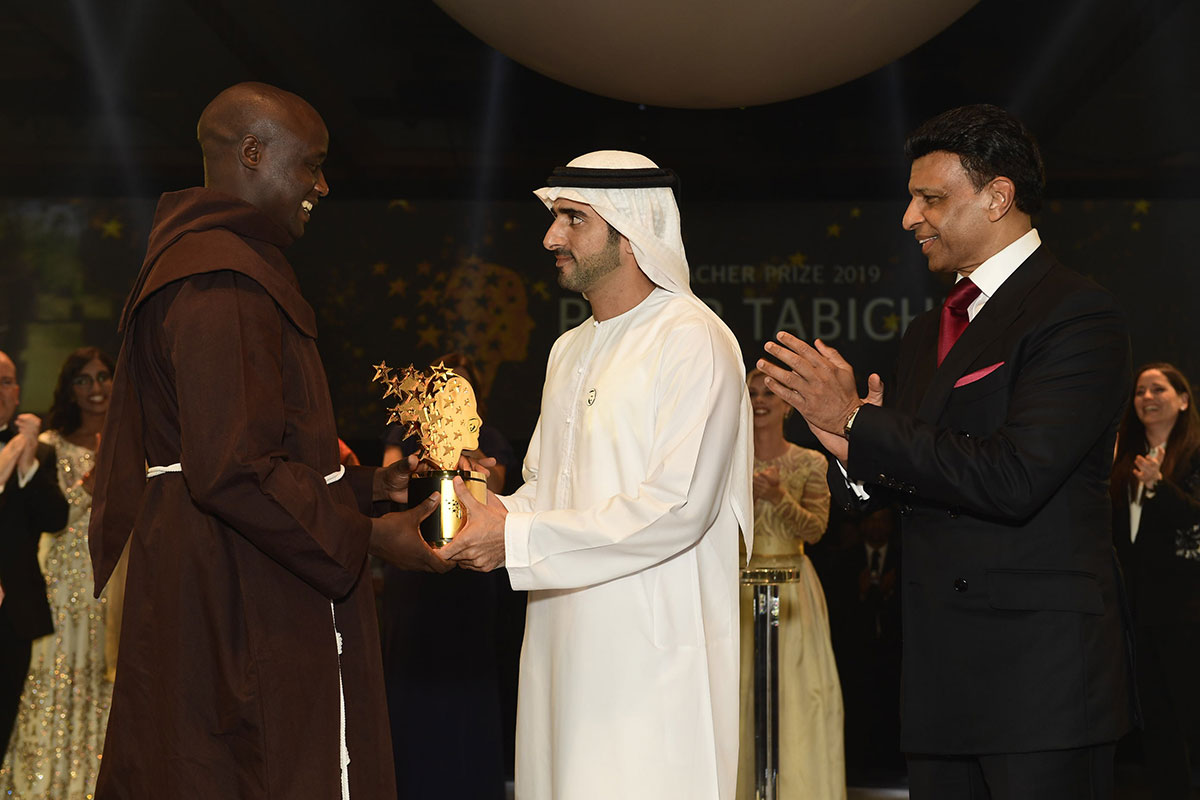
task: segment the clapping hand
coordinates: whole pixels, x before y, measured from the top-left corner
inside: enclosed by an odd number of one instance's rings
[[[24,437],[24,445],[19,460],[19,468],[22,473],[26,473],[33,468],[36,462],[36,453],[41,424],[40,418],[33,414],[23,413],[16,417],[13,424],[18,436]]]
[[[884,383],[878,374],[871,374],[868,379],[868,395],[864,398],[858,398],[853,367],[838,352],[817,338],[812,347],[791,334],[780,332],[777,341],[766,344],[767,353],[779,359],[790,369],[782,368],[761,358],[756,365],[766,374],[765,386],[800,413],[823,446],[843,464],[848,460],[848,443],[842,434],[851,412],[864,403],[882,405]]]
[[[755,500],[763,500],[773,503],[777,502],[783,496],[780,487],[780,478],[778,466],[772,466],[753,474],[753,495]]]
[[[1152,454],[1135,456],[1133,471],[1135,478],[1139,481],[1149,490],[1153,490],[1162,477],[1161,470],[1161,460]]]

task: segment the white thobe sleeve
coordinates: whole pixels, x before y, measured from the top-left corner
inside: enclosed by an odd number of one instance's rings
[[[540,452],[540,442],[541,422],[540,417],[532,435],[522,469],[523,485],[511,495],[498,498],[508,512],[530,512],[534,510],[537,490],[538,461]]]
[[[664,344],[661,371],[654,387],[648,387],[645,413],[654,415],[646,471],[634,493],[614,495],[592,507],[509,513],[505,524],[506,566],[513,589],[550,589],[583,587],[626,576],[653,566],[694,545],[712,525],[727,497],[741,411],[741,396],[745,391],[741,365],[720,334],[703,324],[676,329]],[[613,436],[635,436],[636,426],[632,425]]]

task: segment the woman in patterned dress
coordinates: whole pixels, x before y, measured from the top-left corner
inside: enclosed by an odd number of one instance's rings
[[[95,599],[87,536],[92,500],[91,472],[100,432],[109,403],[113,361],[97,348],[79,348],[67,358],[60,373],[43,441],[56,448],[59,484],[70,505],[69,525],[61,531],[43,534],[38,553],[54,618],[55,632],[33,642],[31,663],[10,745],[0,769],[0,797],[33,800],[82,800],[92,798],[110,706],[112,654],[106,655],[107,610],[112,598]]]
[[[755,527],[751,567],[799,568],[800,580],[780,585],[779,664],[779,755],[778,796],[811,800],[843,800],[846,796],[844,761],[842,695],[832,649],[825,597],[818,576],[804,552],[804,545],[816,543],[827,530],[830,496],[826,478],[827,461],[823,455],[786,441],[782,428],[789,407],[765,387],[763,374],[755,368],[746,377],[753,411]],[[752,588],[741,587],[741,713],[737,800],[751,800],[755,797]]]

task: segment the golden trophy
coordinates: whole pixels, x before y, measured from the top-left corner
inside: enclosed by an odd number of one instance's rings
[[[454,491],[453,479],[460,476],[472,496],[486,505],[486,477],[484,473],[457,469],[462,451],[478,449],[478,435],[482,422],[478,414],[474,391],[469,382],[440,363],[427,372],[418,370],[411,365],[392,375],[393,369],[382,362],[375,367],[374,382],[386,384],[384,399],[395,397],[398,401],[389,411],[388,425],[398,422],[405,427],[405,439],[418,436],[420,464],[410,479],[408,493],[410,506],[417,505],[436,491],[440,493],[439,507],[419,525],[423,538],[433,547],[440,547],[451,541],[465,523],[465,512]]]

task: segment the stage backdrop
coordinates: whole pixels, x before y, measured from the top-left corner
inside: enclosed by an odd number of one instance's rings
[[[402,198],[371,202],[332,197],[319,205],[306,235],[289,253],[305,293],[318,312],[319,344],[327,368],[342,437],[357,442],[377,441],[386,415],[370,365],[384,359],[392,365],[425,364],[448,350],[464,350],[479,362],[490,422],[519,444],[527,440],[536,419],[545,361],[555,337],[590,314],[584,300],[557,287],[551,256],[540,246],[550,215],[531,194],[529,202],[490,204],[427,202]],[[857,367],[861,382],[871,370],[890,380],[900,336],[913,316],[941,301],[949,283],[929,274],[910,234],[900,229],[904,198],[892,202],[763,204],[684,204],[684,228],[694,290],[724,318],[742,343],[746,363],[751,366],[765,340],[781,329],[834,344]],[[12,355],[21,370],[25,409],[46,409],[54,378],[65,354],[84,342],[117,352],[116,320],[142,257],[155,201],[147,199],[0,200],[0,348]],[[1200,201],[1051,200],[1037,222],[1046,243],[1068,264],[1117,292],[1131,317],[1135,360],[1173,360],[1200,382],[1194,323],[1200,303],[1200,273],[1189,234]]]

